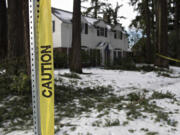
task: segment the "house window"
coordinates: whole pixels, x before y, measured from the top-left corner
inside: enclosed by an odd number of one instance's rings
[[[114,36],[115,40],[117,37],[117,33],[118,32],[114,31]]]
[[[104,28],[100,27],[100,36],[104,36],[104,35],[105,31],[104,33]]]
[[[89,24],[85,23],[85,34],[88,34],[88,25]]]
[[[86,23],[81,23],[81,33],[84,34],[88,34],[88,24]]]
[[[100,30],[98,26],[97,29],[97,36],[101,35],[99,34],[100,32]]]
[[[81,23],[81,33],[84,33],[84,23]]]
[[[120,38],[122,41],[123,34],[124,33],[120,32],[121,34],[120,33]]]
[[[114,31],[114,38],[117,39],[121,39],[122,40],[123,33],[120,31]]]
[[[107,37],[107,28],[105,28],[105,37]]]
[[[55,21],[53,19],[53,32],[55,32]]]
[[[107,37],[107,28],[99,27],[97,27],[97,36],[100,36]]]

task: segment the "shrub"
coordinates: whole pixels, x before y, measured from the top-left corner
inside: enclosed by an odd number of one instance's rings
[[[55,51],[54,52],[54,67],[57,68],[66,68],[67,66],[68,59],[66,53]]]
[[[135,64],[131,56],[127,56],[129,57],[124,57],[117,60],[116,60],[114,65],[112,66],[104,67],[107,69],[114,69],[117,70],[115,69],[119,70],[117,69],[126,70],[138,70],[138,69]]]
[[[152,95],[152,98],[155,99],[165,99],[163,98],[175,99],[175,95],[174,95],[171,93],[167,91],[166,93],[165,93],[154,91]]]
[[[28,76],[25,70],[25,63],[23,62],[23,58],[16,58],[18,59],[6,60],[2,65],[1,63],[0,72],[0,97],[1,99],[9,95],[23,95],[27,93],[29,94],[31,88],[30,81],[30,76]]]
[[[82,64],[84,67],[89,66],[90,66],[90,56],[87,50],[83,50],[82,48],[81,53]]]

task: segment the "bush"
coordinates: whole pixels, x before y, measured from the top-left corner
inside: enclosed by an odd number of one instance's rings
[[[88,51],[81,49],[81,53],[82,65],[85,67],[90,66],[90,53],[89,55]]]
[[[0,98],[7,97],[5,96],[12,95],[22,95],[29,94],[31,92],[31,88],[30,77],[29,77],[24,73],[22,72],[17,75],[9,75],[8,73],[4,73],[0,75]]]
[[[57,68],[66,68],[67,67],[68,57],[67,59],[67,54],[62,52],[54,51],[54,67]]]
[[[28,93],[29,94],[31,90],[30,76],[27,75],[25,69],[26,69],[25,66],[24,62],[22,61],[23,59],[19,58],[21,59],[6,60],[2,65],[1,63],[0,72],[0,97],[1,99],[7,96],[12,95],[23,95]]]
[[[135,64],[132,58],[133,57],[127,56],[129,57],[124,57],[120,59],[118,59],[115,63],[115,65],[106,67],[104,68],[109,69],[114,69],[117,70],[115,69],[119,70],[117,69],[126,70],[138,70],[138,69]]]

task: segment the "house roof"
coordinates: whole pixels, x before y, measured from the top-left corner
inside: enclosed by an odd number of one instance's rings
[[[54,15],[59,19],[66,23],[72,23],[72,15],[73,17],[72,12],[66,11],[61,9],[53,8],[52,9],[52,14]],[[85,21],[89,24],[88,25],[92,26],[96,25],[96,22],[97,24],[100,20],[94,18],[83,16],[82,17],[83,19],[81,20],[87,20]],[[107,24],[106,23],[106,27],[109,29],[111,29],[111,26]]]

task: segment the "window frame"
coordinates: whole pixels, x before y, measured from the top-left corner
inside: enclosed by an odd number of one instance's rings
[[[123,39],[123,35],[122,31],[114,30],[114,39],[118,39],[122,40]]]
[[[52,21],[53,29],[52,27],[54,33],[55,31],[55,20]]]
[[[88,34],[88,25],[89,24],[85,23],[85,34]]]
[[[108,37],[108,32],[107,28],[103,27],[99,27],[98,25],[97,30],[97,36],[106,37]]]

